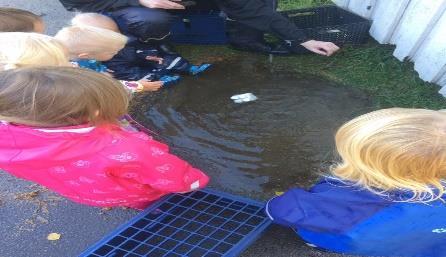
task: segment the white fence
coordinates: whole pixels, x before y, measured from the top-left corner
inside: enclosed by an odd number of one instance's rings
[[[385,44],[389,43],[397,45],[393,55],[401,61],[407,58],[415,63],[415,69],[419,74],[421,79],[438,84],[443,88],[439,92],[446,97],[446,0],[333,0],[338,6],[349,10],[362,16],[373,20],[372,26],[369,33],[380,43]]]

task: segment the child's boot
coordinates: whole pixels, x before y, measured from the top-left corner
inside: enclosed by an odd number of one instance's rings
[[[196,75],[201,73],[208,69],[211,65],[206,63],[207,64],[195,65],[191,65],[189,68],[189,72],[190,74],[195,76]]]
[[[159,80],[164,82],[163,87],[172,85],[178,83],[180,79],[180,76],[176,75],[172,76],[168,75],[161,76]]]

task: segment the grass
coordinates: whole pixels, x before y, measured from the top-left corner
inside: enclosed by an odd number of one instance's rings
[[[279,0],[279,10],[287,10],[299,8],[304,8],[317,6],[329,4],[333,3],[329,0]]]
[[[303,72],[321,76],[339,83],[345,85],[361,89],[367,93],[375,99],[376,108],[398,107],[440,109],[446,108],[446,99],[437,92],[441,88],[436,85],[422,81],[414,70],[411,62],[399,62],[392,54],[395,47],[387,45],[380,45],[374,42],[368,44],[360,47],[348,47],[343,49],[333,57],[326,58],[313,55],[299,56],[288,58],[276,58],[278,65],[282,69],[293,69],[297,72]]]
[[[368,44],[358,47],[346,47],[334,56],[329,58],[315,55],[305,55],[286,57],[274,57],[274,65],[276,70],[292,70],[299,72],[307,73],[335,81],[341,84],[361,89],[372,97],[375,101],[376,108],[398,107],[440,109],[446,108],[446,99],[438,93],[439,86],[425,82],[418,78],[418,74],[414,71],[412,62],[399,62],[392,54],[395,47],[387,45],[380,45],[371,40]],[[195,47],[183,46],[182,49],[185,56],[197,61],[216,61],[233,58],[237,59],[248,54],[235,51],[223,46],[211,46]],[[331,0],[281,0],[278,5],[283,9],[290,9],[330,4]]]

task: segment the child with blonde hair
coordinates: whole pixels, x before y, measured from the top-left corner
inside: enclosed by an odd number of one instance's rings
[[[99,61],[106,61],[110,59],[120,51],[125,45],[127,41],[127,37],[121,34],[105,29],[89,26],[71,26],[64,28],[57,33],[55,37],[63,43],[69,50],[70,58],[74,60],[81,59],[93,59]]]
[[[0,70],[14,69],[15,68],[30,66],[40,66],[44,65],[49,66],[69,66],[68,50],[66,48],[63,44],[54,38],[43,34],[18,32],[5,32],[0,34]]]
[[[33,33],[11,32],[6,32],[4,33],[0,33],[0,71],[5,70],[31,66],[74,66],[69,60],[68,49],[59,41],[52,37],[41,34]],[[121,81],[124,87],[131,93],[133,93],[151,89],[144,88],[144,85],[138,82],[126,81]]]
[[[140,131],[129,131],[119,125],[118,119],[127,113],[128,95],[119,82],[106,75],[84,69],[68,67],[34,67],[17,69],[0,72],[0,169],[8,172],[18,177],[38,183],[76,202],[89,205],[104,207],[124,206],[138,209],[142,209],[164,195],[175,192],[186,192],[204,187],[208,182],[208,177],[202,172],[170,153],[167,146],[154,140],[151,136]]]
[[[108,69],[108,67],[102,63],[111,59],[123,49],[127,41],[127,37],[119,33],[106,29],[90,26],[71,26],[64,28],[57,33],[55,37],[63,43],[69,50],[70,58],[80,67],[94,70],[98,72],[107,72],[113,76],[115,75],[113,70]],[[153,81],[142,77],[137,79],[133,78],[127,79],[136,81],[141,84],[144,89],[148,91],[155,91],[161,88],[165,82],[161,81]],[[121,79],[119,76],[117,79]]]
[[[45,27],[43,20],[37,15],[31,12],[24,10],[14,8],[0,7],[0,32],[29,32],[44,33]]]
[[[446,205],[445,201],[446,157],[446,112],[421,109],[408,109],[394,108],[376,111],[358,117],[344,124],[336,133],[336,147],[342,161],[331,168],[332,176],[326,178],[307,191],[300,189],[293,189],[267,202],[266,212],[275,223],[294,228],[302,239],[312,245],[323,249],[341,253],[365,256],[442,257],[446,250]]]

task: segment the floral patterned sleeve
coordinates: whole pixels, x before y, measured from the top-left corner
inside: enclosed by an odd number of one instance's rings
[[[202,188],[207,185],[209,178],[200,170],[193,167],[187,162],[170,153],[168,147],[161,143],[156,141],[144,133],[138,132],[127,132],[123,131],[123,133],[130,133],[131,137],[122,138],[116,147],[113,151],[114,153],[108,155],[107,158],[115,161],[120,164],[114,168],[111,173],[118,178],[130,180],[140,184],[147,185],[157,190],[164,192],[186,192]]]

